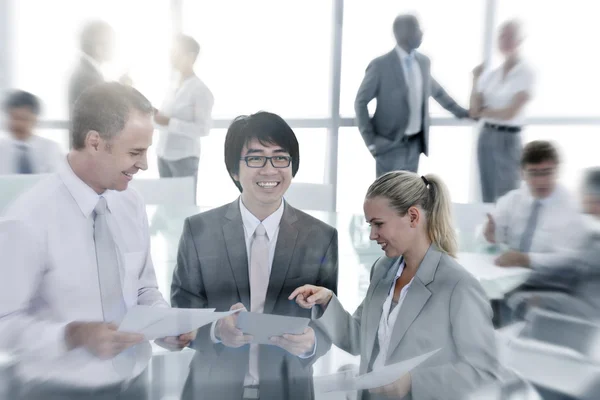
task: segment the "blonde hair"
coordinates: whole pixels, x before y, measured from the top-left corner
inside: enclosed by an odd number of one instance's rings
[[[423,178],[414,173],[406,171],[394,171],[385,174],[378,178],[368,189],[366,198],[371,199],[377,197],[388,199],[390,205],[400,216],[404,216],[411,206],[420,206],[425,213],[427,224],[427,231],[429,238],[437,247],[451,256],[456,257],[457,249],[457,241],[452,222],[450,197],[446,186],[439,177],[429,174]]]

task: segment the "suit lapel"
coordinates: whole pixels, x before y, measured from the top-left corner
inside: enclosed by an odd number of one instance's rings
[[[423,101],[427,103],[427,96],[426,98],[427,90],[426,92],[427,85],[430,81],[430,74],[426,60],[420,53],[415,53],[415,59],[417,60],[420,70],[422,78],[422,89]]]
[[[280,223],[278,237],[275,250],[267,292],[265,300],[264,313],[272,313],[273,309],[281,291],[286,276],[292,260],[297,241],[298,231],[294,224],[298,220],[293,208],[285,202],[282,218]]]
[[[367,328],[366,331],[367,338],[366,339],[366,359],[371,360],[374,345],[378,329],[374,328],[379,326],[379,324],[383,309],[383,305],[389,293],[390,288],[393,282],[399,266],[399,265],[392,269],[398,259],[396,258],[387,260],[389,264],[387,268],[387,271],[377,284],[370,299],[366,317]]]
[[[402,92],[404,97],[406,97],[407,87],[406,81],[404,75],[404,68],[397,53],[396,49],[393,49],[388,55],[394,75],[397,81],[399,87],[403,89]]]
[[[417,272],[402,304],[390,338],[390,343],[386,360],[390,357],[398,346],[409,328],[423,309],[431,295],[430,291],[426,286],[433,281],[434,276],[442,254],[435,245],[431,245],[422,262]]]
[[[239,206],[239,199],[230,204],[225,216],[225,221],[222,228],[230,266],[237,286],[239,298],[246,308],[250,311],[250,290],[249,283],[248,260],[245,241],[243,223]]]

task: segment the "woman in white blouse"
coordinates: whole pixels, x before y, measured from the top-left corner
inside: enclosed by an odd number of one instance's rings
[[[433,351],[441,349],[419,366],[390,385],[367,392],[359,392],[358,400],[377,399],[384,397],[418,399],[460,399],[476,387],[493,379],[497,374],[497,364],[491,308],[479,282],[454,260],[457,246],[450,213],[450,204],[447,188],[439,178],[429,175],[422,177],[407,171],[394,171],[381,176],[369,187],[364,204],[365,217],[371,226],[370,238],[380,244],[386,255],[376,261],[371,270],[371,282],[365,298],[353,315],[345,311],[336,296],[329,289],[308,285],[298,288],[290,295],[301,307],[313,309],[313,321],[338,347],[354,355],[361,355],[360,374]]]
[[[534,74],[521,58],[519,51],[522,37],[520,25],[515,21],[508,21],[501,26],[497,45],[503,57],[503,63],[495,69],[484,71],[482,65],[473,70],[473,81],[470,104],[470,115],[483,121],[478,142],[478,161],[483,202],[493,203],[500,197],[519,186],[520,178],[520,159],[522,148],[521,132],[525,118],[525,106],[530,99],[534,78]]]

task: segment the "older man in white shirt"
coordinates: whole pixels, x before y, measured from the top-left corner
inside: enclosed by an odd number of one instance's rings
[[[141,335],[116,331],[128,308],[137,304],[160,307],[169,307],[158,290],[150,253],[148,225],[142,198],[127,186],[134,174],[147,168],[146,152],[152,141],[152,108],[147,99],[134,89],[115,83],[106,83],[87,90],[76,103],[72,132],[73,147],[59,170],[26,193],[11,206],[0,223],[0,253],[3,259],[0,265],[0,346],[13,351],[19,361],[17,369],[20,395],[25,399],[143,399],[147,397],[144,372],[151,356],[151,348]],[[178,348],[185,346],[193,339],[192,333],[164,340]]]
[[[161,178],[193,176],[196,186],[201,145],[201,137],[209,135],[211,124],[211,114],[214,101],[213,95],[206,85],[194,72],[194,65],[200,51],[200,47],[196,40],[189,36],[179,34],[174,43],[171,55],[171,62],[178,75],[177,84],[167,95],[160,111],[156,110],[155,121],[159,127],[160,133],[157,151],[159,173]]]
[[[521,188],[513,190],[498,200],[495,210],[489,215],[484,230],[484,236],[487,242],[506,245],[510,249],[495,260],[498,266],[518,266],[536,269],[568,265],[572,260],[575,248],[583,233],[582,221],[577,206],[567,191],[557,184],[559,161],[558,153],[554,145],[546,141],[532,141],[525,146],[521,162],[522,173],[525,183]]]
[[[25,91],[18,90],[10,93],[4,103],[4,109],[6,116],[6,130],[8,134],[6,138],[0,139],[0,175],[19,174],[41,174],[55,172],[63,156],[58,144],[50,140],[35,135],[34,131],[40,111],[40,103],[37,97]]]

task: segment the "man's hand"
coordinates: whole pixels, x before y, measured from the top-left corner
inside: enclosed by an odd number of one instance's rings
[[[97,357],[104,360],[111,359],[124,350],[128,348],[144,341],[144,336],[140,334],[121,332],[117,331],[118,327],[113,324],[101,322],[73,322],[68,324],[65,330],[65,341],[69,350],[82,347],[85,348]]]
[[[156,110],[156,112],[154,116],[154,120],[157,124],[162,126],[166,126],[169,124],[170,120],[170,118],[160,113],[160,111]]]
[[[475,67],[472,71],[473,79],[476,80],[480,77],[484,70],[484,64],[482,63]]]
[[[270,338],[270,341],[275,345],[283,349],[296,356],[300,356],[311,353],[313,351],[315,343],[315,332],[311,327],[307,327],[303,333],[298,335],[289,334],[285,334],[282,336],[278,336]]]
[[[527,254],[511,250],[503,254],[496,258],[495,263],[497,266],[506,267],[529,267],[530,262],[529,258]]]
[[[370,393],[380,394],[384,396],[396,399],[400,399],[406,396],[410,392],[411,388],[411,376],[409,372],[391,384],[386,386],[370,390]]]
[[[307,284],[295,289],[288,298],[289,301],[295,299],[298,305],[303,308],[308,309],[312,308],[315,305],[321,305],[325,309],[333,295],[332,291],[326,288]]]
[[[496,243],[496,224],[494,219],[492,215],[488,213],[487,216],[488,220],[484,229],[483,233],[486,240],[491,243]]]
[[[250,335],[244,335],[242,331],[236,327],[239,314],[238,312],[218,320],[215,326],[215,337],[222,342],[226,347],[237,348],[245,345],[251,343],[253,337]],[[240,310],[247,311],[242,303],[238,303],[231,306],[230,310]]]
[[[178,336],[161,338],[154,341],[156,344],[170,351],[179,351],[188,346],[196,337],[197,331],[193,331],[188,333],[182,334]]]

